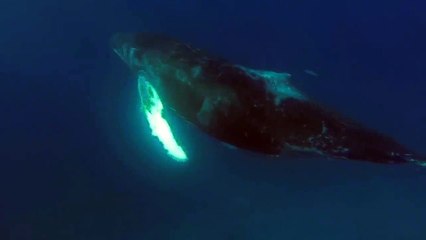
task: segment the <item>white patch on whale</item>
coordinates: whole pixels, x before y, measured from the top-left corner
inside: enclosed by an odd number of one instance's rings
[[[275,104],[278,105],[284,100],[288,98],[293,98],[301,100],[306,100],[307,98],[299,91],[290,84],[291,74],[286,73],[282,72],[282,73],[272,71],[260,70],[251,69],[243,66],[238,65],[237,67],[244,71],[251,77],[256,80],[260,80],[265,82],[268,91],[275,96]]]

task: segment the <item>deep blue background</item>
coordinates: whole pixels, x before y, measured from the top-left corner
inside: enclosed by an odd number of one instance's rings
[[[392,166],[322,159],[290,159],[284,156],[281,161],[273,161],[259,155],[229,149],[195,130],[178,119],[172,119],[192,159],[183,165],[172,162],[149,135],[147,127],[138,111],[135,84],[126,67],[110,50],[108,44],[109,37],[116,31],[157,31],[167,33],[249,67],[290,72],[294,77],[294,83],[315,99],[369,126],[391,135],[413,149],[426,154],[426,13],[426,6],[422,1],[384,0],[333,1],[303,0],[278,1],[180,0],[113,1],[109,0],[64,1],[2,0],[0,7],[0,239],[232,239],[426,239],[426,169],[415,166]],[[313,70],[320,76],[314,77],[304,73],[305,69]]]

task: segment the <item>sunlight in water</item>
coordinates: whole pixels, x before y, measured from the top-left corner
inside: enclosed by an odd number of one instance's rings
[[[152,131],[152,135],[158,138],[167,152],[169,156],[180,162],[184,162],[188,159],[186,154],[181,146],[179,145],[174,137],[169,124],[162,114],[163,110],[163,105],[159,96],[157,92],[153,86],[148,82],[143,74],[138,75],[138,88],[143,110]]]

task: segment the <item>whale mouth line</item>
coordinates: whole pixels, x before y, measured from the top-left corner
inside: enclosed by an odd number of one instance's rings
[[[138,76],[138,90],[141,102],[141,109],[144,113],[152,132],[152,136],[157,137],[162,144],[168,155],[174,159],[179,162],[186,162],[188,158],[186,153],[176,140],[172,132],[170,125],[163,115],[163,105],[160,97],[156,90],[150,83],[146,78],[146,76],[141,72]]]

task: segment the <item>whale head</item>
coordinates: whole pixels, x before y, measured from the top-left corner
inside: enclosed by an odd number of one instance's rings
[[[143,53],[145,48],[143,44],[138,43],[137,39],[135,34],[125,33],[116,33],[111,39],[110,44],[113,50],[131,69],[136,70],[143,66],[142,61],[143,57]]]
[[[153,33],[147,33],[143,32],[141,33],[116,33],[111,37],[110,44],[114,52],[134,71],[146,70],[147,65],[152,65],[153,61],[160,59],[165,60],[170,54],[175,46],[176,41],[161,34]]]

